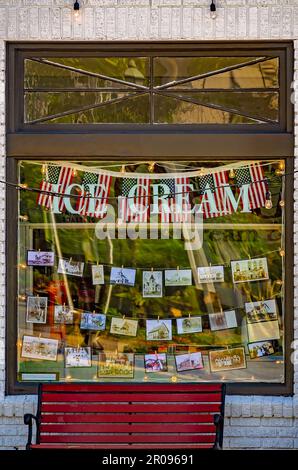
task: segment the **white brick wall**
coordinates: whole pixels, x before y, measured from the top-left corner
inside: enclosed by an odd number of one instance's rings
[[[217,0],[218,16],[216,20],[210,20],[209,9],[210,0],[81,0],[82,9],[80,21],[74,21],[72,6],[73,0],[0,0],[0,180],[5,176],[5,41],[20,40],[81,40],[169,40],[174,39],[205,40],[298,39],[298,5],[298,0]],[[224,448],[298,448],[298,363],[295,370],[295,397],[251,397],[231,396],[226,399],[226,411]],[[0,448],[11,449],[24,446],[26,429],[22,422],[23,412],[32,412],[36,406],[36,398],[31,396],[4,397],[5,307],[5,276],[1,269],[0,280]],[[5,198],[4,187],[0,183],[0,264],[4,263],[5,243]],[[296,224],[294,230],[296,274],[298,269],[298,180],[296,180],[294,193],[296,216]],[[295,337],[298,341],[298,284],[295,277]],[[295,79],[298,79],[298,40],[295,43]],[[294,168],[298,169],[298,141],[296,137],[295,152],[296,160]],[[298,112],[295,114],[295,132],[298,137]],[[298,81],[294,83],[295,93],[298,98]]]

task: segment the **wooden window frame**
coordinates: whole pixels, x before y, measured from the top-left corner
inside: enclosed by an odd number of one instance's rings
[[[293,43],[288,41],[272,42],[268,41],[238,42],[194,42],[188,41],[166,42],[115,42],[55,43],[51,42],[7,43],[7,86],[6,90],[7,104],[7,181],[17,183],[17,165],[19,160],[69,160],[78,159],[119,161],[140,158],[179,160],[202,159],[218,160],[218,156],[225,160],[246,159],[286,159],[286,173],[293,173],[294,167],[293,106],[290,99],[293,70]],[[280,126],[254,126],[216,125],[204,126],[198,124],[185,126],[162,125],[146,126],[124,125],[74,125],[61,128],[42,125],[39,129],[21,125],[23,90],[20,80],[24,58],[38,53],[48,57],[60,54],[64,56],[107,55],[139,56],[148,54],[179,55],[207,55],[215,52],[219,55],[278,54],[281,59],[280,92]],[[293,337],[294,312],[293,267],[294,246],[293,239],[293,203],[294,177],[288,177],[285,187],[285,229],[287,245],[285,264],[285,380],[284,384],[268,383],[227,383],[227,393],[241,395],[293,395],[293,366],[290,360]],[[17,191],[8,185],[6,189],[7,212],[9,219],[6,224],[6,276],[8,280],[6,289],[7,311],[6,345],[15,345],[17,337],[17,228],[18,222]],[[37,393],[36,385],[17,382],[17,351],[15,347],[6,348],[6,394]]]

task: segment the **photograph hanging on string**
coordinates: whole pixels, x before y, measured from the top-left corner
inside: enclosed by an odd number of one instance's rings
[[[105,283],[104,276],[104,266],[102,265],[92,265],[92,284],[95,285],[102,285]]]
[[[269,279],[268,267],[267,258],[263,257],[259,258],[249,259],[243,260],[231,261],[231,268],[233,283],[235,284],[245,282],[249,282],[267,280]]]
[[[24,335],[23,337],[21,353],[22,358],[42,360],[55,361],[57,360],[58,344],[58,340],[54,339]]]
[[[262,340],[279,339],[280,337],[280,330],[278,321],[265,321],[263,322],[247,323],[247,331],[250,344],[252,342],[264,341]]]
[[[27,296],[27,300],[26,323],[34,323],[45,324],[47,320],[48,301],[47,297],[31,296]]]
[[[211,372],[219,372],[225,370],[230,370],[243,369],[247,368],[247,366],[244,347],[239,347],[235,348],[215,350],[209,351],[209,363]]]
[[[146,373],[157,372],[167,372],[168,370],[167,361],[167,357],[165,353],[156,353],[152,354],[145,354],[144,358],[145,366],[145,371]]]
[[[27,265],[30,266],[54,266],[55,260],[55,253],[52,251],[29,250],[28,250],[27,253]]]
[[[271,299],[267,300],[263,300],[254,302],[249,302],[245,303],[246,318],[248,323],[253,323],[265,321],[272,321],[278,319],[277,314],[277,305],[275,299]]]
[[[146,338],[148,341],[163,340],[172,340],[172,320],[146,320]]]
[[[199,267],[197,268],[198,280],[199,283],[220,282],[224,282],[224,266],[222,265],[217,265],[219,266]]]
[[[233,310],[229,311],[224,311],[217,313],[209,314],[209,322],[211,331],[225,330],[228,329],[236,328],[237,326],[236,312]]]
[[[145,298],[159,298],[163,296],[163,275],[162,271],[154,271],[150,270],[152,271],[143,271],[143,288],[142,290],[144,299]]]
[[[113,267],[111,268],[110,279],[110,284],[114,285],[115,284],[123,285],[132,287],[135,285],[136,269],[130,268],[117,267]]]
[[[113,317],[111,321],[110,333],[115,334],[135,337],[137,334],[138,322],[137,320],[129,319],[124,317],[124,318]]]
[[[70,259],[66,259],[60,258],[58,264],[57,274],[64,274],[72,276],[82,277],[83,276],[84,268],[84,262],[76,261],[71,258]]]
[[[91,367],[92,363],[91,356],[91,347],[76,347],[78,348],[70,347],[65,347],[65,367]]]
[[[255,359],[272,355],[276,352],[275,350],[274,341],[270,341],[266,340],[268,341],[263,341],[251,343],[248,343],[248,348],[249,354],[251,359]]]
[[[124,378],[130,379],[134,377],[134,354],[132,353],[103,352],[99,354],[98,363],[98,370],[97,374],[99,378]]]
[[[70,307],[65,305],[55,305],[54,308],[54,323],[59,324],[73,324],[73,320],[74,312]]]
[[[192,353],[188,353],[179,355],[175,355],[175,359],[176,367],[177,372],[180,372],[192,370],[196,370],[203,369],[204,367],[203,360],[201,352],[196,352]]]
[[[192,271],[189,269],[168,269],[166,270],[165,271],[165,286],[188,286],[192,285]]]
[[[177,333],[180,334],[187,334],[199,332],[202,332],[202,318],[198,316],[194,317],[190,317],[178,318],[176,319]]]
[[[105,314],[97,313],[86,312],[82,312],[81,317],[80,327],[81,329],[92,330],[100,331],[105,330],[106,324],[106,316]]]

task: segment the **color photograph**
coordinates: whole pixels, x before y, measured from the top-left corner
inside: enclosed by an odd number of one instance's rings
[[[135,284],[136,270],[134,269],[118,267],[113,267],[111,268],[110,279],[110,284],[117,284],[129,286],[134,286]]]
[[[270,321],[277,320],[277,308],[276,301],[273,299],[269,300],[264,300],[255,302],[251,302],[245,303],[246,318],[248,323],[252,323],[266,321]]]
[[[259,341],[261,342],[249,343],[248,346],[249,354],[251,359],[254,359],[268,356],[274,354],[275,350],[273,343],[273,341]]]
[[[92,265],[92,284],[95,285],[102,285],[105,283],[104,278],[104,266],[102,265]]]
[[[211,372],[219,372],[225,370],[243,369],[247,367],[246,363],[245,352],[244,347],[239,347],[237,348],[225,349],[209,351],[209,360],[210,368]]]
[[[139,321],[130,319],[113,317],[111,321],[111,325],[110,332],[111,334],[115,334],[135,337],[137,333],[138,323],[138,322]]]
[[[193,353],[190,353],[186,354],[176,355],[175,358],[177,372],[189,371],[190,370],[203,369],[204,367],[202,356],[201,352],[197,352]]]
[[[179,318],[176,319],[177,333],[180,334],[194,333],[198,332],[202,332],[202,318],[198,316],[197,317],[193,317]]]
[[[87,312],[83,312],[81,315],[81,320],[80,327],[81,329],[94,330],[98,331],[105,330],[106,320],[106,315],[102,314]]]
[[[148,341],[155,340],[172,340],[172,321],[170,320],[146,320],[146,338]]]
[[[254,258],[254,259],[231,261],[231,267],[233,283],[235,284],[237,283],[267,280],[269,279],[268,269],[267,258]]]
[[[143,297],[146,298],[146,297],[151,298],[157,298],[162,297],[163,293],[163,275],[162,271],[143,271]]]
[[[48,298],[46,297],[32,296],[28,296],[27,301],[27,307],[26,322],[29,323],[36,323],[45,324],[47,319],[47,312]]]
[[[89,347],[81,347],[75,348],[69,347],[65,347],[65,367],[91,367],[92,363],[91,358],[91,348]]]
[[[60,258],[59,260],[57,272],[59,274],[64,274],[74,276],[82,277],[83,275],[84,267],[84,263],[79,261],[75,261],[70,258],[71,259],[64,259]]]
[[[229,311],[223,311],[218,313],[210,314],[209,315],[209,319],[210,327],[211,331],[223,330],[232,328],[236,328],[237,326],[236,312],[233,310]]]
[[[167,364],[167,358],[165,353],[159,353],[154,354],[145,354],[144,360],[145,362],[145,372],[149,373],[152,372],[167,372],[168,369]]]
[[[71,310],[69,306],[63,305],[55,305],[54,308],[54,323],[61,324],[72,324],[73,322],[73,310]]]
[[[99,354],[98,369],[98,377],[105,378],[125,378],[129,379],[134,377],[134,354],[130,353],[114,353],[104,352]]]
[[[171,269],[169,270],[165,270],[165,286],[187,286],[192,285],[192,271],[189,269]]]
[[[55,257],[55,253],[51,251],[29,250],[27,252],[27,265],[30,266],[54,266]]]
[[[57,361],[58,341],[59,340],[46,338],[31,336],[24,336],[22,344],[21,357],[23,358],[43,360],[53,361]]]
[[[207,267],[199,267],[197,268],[198,280],[199,283],[220,282],[224,282],[224,266],[211,266]]]

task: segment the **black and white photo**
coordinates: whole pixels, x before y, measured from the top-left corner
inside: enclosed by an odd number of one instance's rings
[[[128,336],[136,336],[137,334],[138,321],[136,320],[125,318],[126,317],[122,318],[113,317],[111,321],[111,324],[110,333]]]
[[[65,347],[65,367],[91,367],[92,363],[91,358],[91,348],[89,347],[76,347],[78,348],[70,347]]]
[[[253,302],[249,302],[245,303],[246,318],[248,323],[252,323],[266,321],[270,321],[277,320],[277,307],[275,299],[270,299],[268,300],[264,300]]]
[[[165,286],[188,286],[192,285],[192,273],[191,269],[167,269],[169,270],[165,270]]]
[[[131,268],[113,267],[111,268],[110,279],[110,284],[116,284],[128,286],[134,286],[135,284],[136,270]]]
[[[59,274],[64,274],[72,276],[82,277],[83,276],[84,268],[84,263],[79,261],[76,261],[71,258],[70,259],[66,259],[60,258],[59,260],[57,272]]]
[[[27,301],[27,303],[26,322],[31,323],[36,323],[45,324],[47,320],[48,298],[46,297],[32,296],[28,296]]]
[[[216,266],[199,267],[197,268],[198,280],[199,283],[220,282],[224,282],[224,266],[220,265]]]
[[[165,320],[159,319],[161,320],[146,320],[146,339],[149,341],[168,340],[172,340],[172,320]]]
[[[162,297],[163,293],[163,275],[162,271],[156,271],[150,270],[152,271],[143,271],[143,297],[146,298],[158,298]]]
[[[54,323],[61,324],[73,324],[73,320],[74,312],[70,307],[65,305],[55,305],[54,308]]]
[[[95,285],[102,285],[105,283],[104,278],[104,266],[102,265],[92,265],[92,284]]]
[[[235,310],[232,310],[228,311],[222,311],[218,313],[209,314],[209,320],[211,332],[212,331],[222,330],[235,328],[237,327],[237,323],[236,314]]]
[[[177,332],[179,334],[184,334],[191,333],[202,332],[202,318],[198,316],[192,317],[188,316],[190,317],[180,318],[176,318]]]

